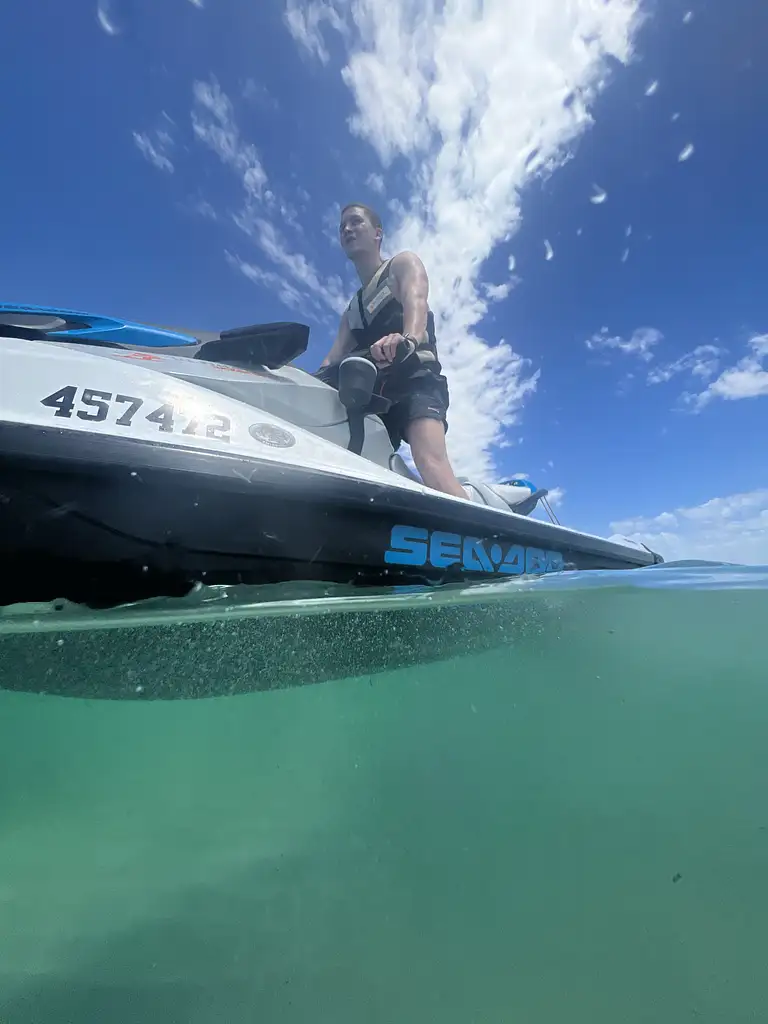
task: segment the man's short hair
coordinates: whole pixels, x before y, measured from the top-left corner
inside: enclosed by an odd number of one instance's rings
[[[363,210],[366,214],[371,223],[375,229],[383,229],[381,218],[372,208],[362,203],[356,203],[349,203],[341,210],[340,219],[342,219],[345,212],[350,209],[355,208]]]

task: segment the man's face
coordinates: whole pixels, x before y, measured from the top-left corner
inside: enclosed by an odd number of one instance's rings
[[[381,231],[373,226],[365,211],[358,207],[351,207],[344,212],[340,225],[340,240],[342,248],[348,257],[352,258],[359,253],[377,250],[381,239]]]

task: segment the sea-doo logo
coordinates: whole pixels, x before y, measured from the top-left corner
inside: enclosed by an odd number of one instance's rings
[[[560,552],[515,544],[504,544],[479,538],[397,524],[391,531],[389,548],[384,555],[384,561],[389,564],[418,566],[429,565],[436,568],[445,568],[458,564],[464,571],[507,575],[540,574],[562,571],[564,567],[564,559]]]

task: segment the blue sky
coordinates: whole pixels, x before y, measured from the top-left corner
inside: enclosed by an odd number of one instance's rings
[[[303,365],[315,369],[332,341],[338,312],[356,286],[334,238],[339,205],[355,198],[375,205],[384,217],[388,251],[413,247],[426,262],[452,396],[449,443],[460,471],[494,480],[520,472],[555,490],[561,519],[585,530],[636,535],[671,557],[706,557],[768,563],[768,294],[765,287],[768,147],[760,128],[768,97],[768,76],[758,44],[768,34],[768,10],[760,0],[607,1],[517,0],[356,0],[94,0],[77,5],[14,5],[0,16],[3,38],[15,41],[0,64],[2,107],[2,297],[210,330],[291,317],[311,324],[313,337]]]

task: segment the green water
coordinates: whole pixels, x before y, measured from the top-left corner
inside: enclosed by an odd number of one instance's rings
[[[0,1021],[4,1024],[320,1022],[367,1024],[603,1024],[751,1022],[768,1020],[768,742],[768,587],[757,576],[751,583],[567,588],[496,598],[492,609],[467,605],[460,616],[479,641],[463,655],[302,686],[194,700],[107,701],[22,693],[25,669],[46,655],[45,633],[0,636],[0,682],[16,691],[0,691]],[[127,645],[121,631],[50,635],[63,660],[70,643],[100,659],[100,674],[142,673],[161,643],[183,677],[205,665],[222,692],[233,687],[232,672],[247,672],[248,628],[256,613],[208,632],[191,624],[134,627]],[[307,631],[322,635],[325,616],[300,616],[292,608],[294,675],[306,655]],[[403,607],[413,634],[440,645],[439,621],[430,610]],[[380,611],[354,619],[361,648],[391,620]],[[340,673],[350,662],[339,647]]]

